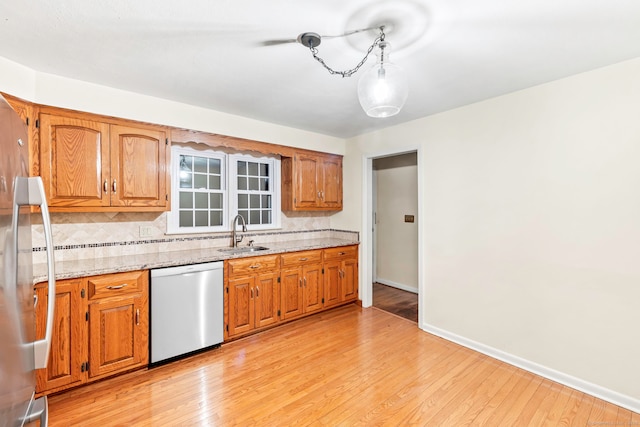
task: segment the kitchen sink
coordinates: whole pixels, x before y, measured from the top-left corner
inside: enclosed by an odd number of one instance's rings
[[[234,254],[248,253],[264,251],[269,249],[268,247],[260,246],[244,246],[246,247],[241,247],[229,248],[219,249],[219,251]]]

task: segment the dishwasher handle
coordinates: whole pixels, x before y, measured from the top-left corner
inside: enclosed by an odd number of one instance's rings
[[[183,275],[191,273],[195,273],[204,271],[219,270],[223,270],[224,262],[222,261],[213,262],[187,265],[172,267],[153,269],[151,271],[151,278],[160,277],[166,277],[170,276]]]

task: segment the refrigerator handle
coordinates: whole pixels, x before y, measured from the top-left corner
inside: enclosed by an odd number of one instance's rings
[[[24,178],[22,177],[17,178],[15,191],[16,201],[15,210],[24,205],[39,206],[42,216],[46,247],[47,261],[48,288],[47,309],[47,319],[44,338],[34,342],[34,360],[36,369],[46,368],[50,351],[53,329],[55,301],[55,278],[52,233],[50,220],[43,183],[40,176]],[[14,218],[17,218],[18,212],[14,212]]]

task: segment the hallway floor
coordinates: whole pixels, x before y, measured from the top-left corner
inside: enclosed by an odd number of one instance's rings
[[[418,295],[413,293],[377,283],[373,283],[373,306],[380,309],[418,323]]]

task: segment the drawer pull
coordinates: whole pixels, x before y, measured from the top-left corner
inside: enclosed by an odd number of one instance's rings
[[[136,309],[136,316],[135,314],[136,321],[136,325],[140,325],[140,310],[138,309]]]
[[[346,252],[339,252],[338,255],[343,256],[341,255],[346,255]]]
[[[306,257],[302,258],[299,259],[300,262],[306,261],[309,259]]]
[[[253,264],[255,265],[251,265],[249,268],[253,269],[260,268],[261,266],[261,264]]]
[[[106,194],[108,191],[108,182],[109,181],[105,180],[103,185],[103,189]]]
[[[116,179],[113,180],[112,189],[113,193],[116,193],[117,191],[117,186]]]
[[[126,284],[116,285],[107,286],[106,289],[111,290],[118,290],[123,288],[127,286],[128,284],[124,283]]]

